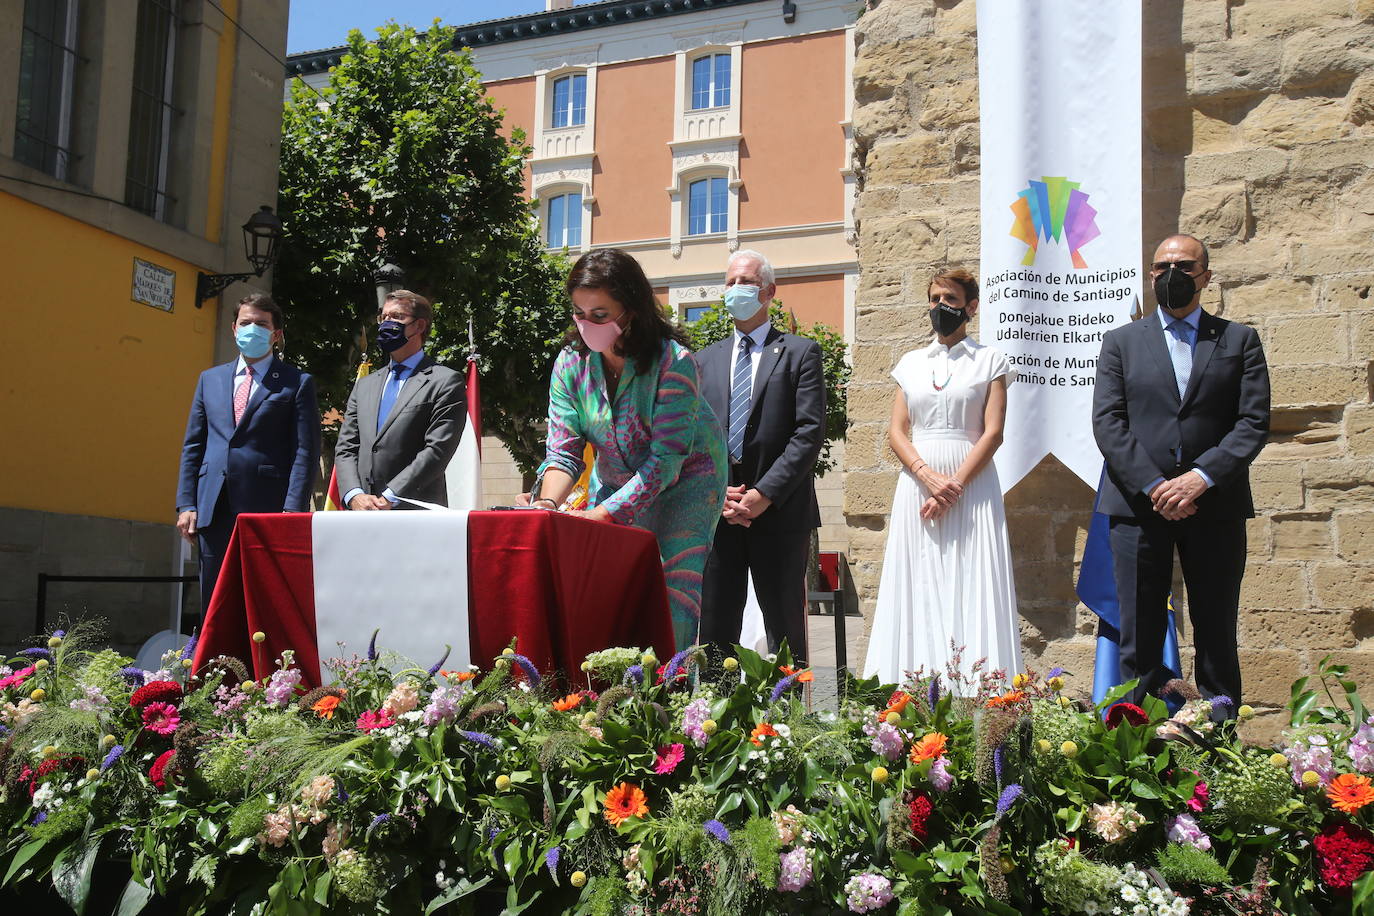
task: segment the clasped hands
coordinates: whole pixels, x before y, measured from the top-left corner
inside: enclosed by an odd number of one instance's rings
[[[1196,501],[1207,488],[1207,484],[1197,472],[1190,470],[1176,477],[1164,481],[1151,490],[1150,495],[1154,510],[1167,520],[1173,521],[1184,519],[1196,513],[1197,509]]]
[[[965,485],[956,477],[951,475],[947,476],[935,471],[927,464],[923,464],[914,474],[931,494],[922,505],[919,516],[924,520],[936,520],[942,517],[954,504],[962,494]]]
[[[752,520],[756,518],[771,506],[771,500],[756,489],[747,488],[743,485],[727,487],[725,502],[722,511],[722,516],[728,523],[748,528],[752,525]]]

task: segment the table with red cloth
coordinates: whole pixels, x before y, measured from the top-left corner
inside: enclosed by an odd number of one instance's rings
[[[559,671],[576,675],[586,654],[613,646],[653,647],[661,659],[674,651],[674,637],[658,546],[653,535],[647,531],[540,510],[468,512],[469,626],[472,661],[485,668],[515,637],[518,650],[545,673]],[[283,650],[293,649],[307,687],[321,684],[315,624],[317,614],[329,612],[315,607],[311,516],[307,514],[240,514],[195,651],[195,671],[215,656],[230,655],[249,663],[255,679],[271,675]],[[378,619],[380,648],[385,646],[385,620]],[[362,655],[366,646],[349,646],[350,651]],[[266,636],[260,644],[251,639],[256,631]]]

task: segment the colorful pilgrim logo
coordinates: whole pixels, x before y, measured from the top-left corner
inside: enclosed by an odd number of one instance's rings
[[[1069,248],[1073,266],[1078,269],[1086,268],[1087,264],[1080,254],[1080,248],[1101,234],[1095,222],[1096,210],[1088,204],[1089,195],[1079,190],[1080,184],[1063,177],[1045,177],[1041,181],[1029,180],[1027,189],[1018,193],[1017,200],[1010,206],[1015,218],[1009,234],[1029,245],[1021,265],[1034,265],[1040,240],[1066,243]]]

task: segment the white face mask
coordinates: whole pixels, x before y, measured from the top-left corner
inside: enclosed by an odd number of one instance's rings
[[[724,302],[727,309],[736,320],[745,321],[755,316],[762,305],[759,299],[760,287],[752,284],[735,284],[727,289],[724,298]]]

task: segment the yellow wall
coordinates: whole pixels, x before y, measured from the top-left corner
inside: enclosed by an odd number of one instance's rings
[[[214,360],[215,300],[195,309],[196,266],[0,192],[0,247],[10,268],[2,296],[6,323],[0,347],[0,506],[166,523],[173,521],[180,446],[197,375]],[[170,314],[130,299],[134,257],[176,271],[174,311]]]

